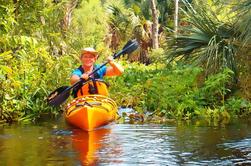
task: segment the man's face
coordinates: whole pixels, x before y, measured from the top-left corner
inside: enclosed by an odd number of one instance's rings
[[[84,53],[83,55],[82,53],[81,60],[82,64],[85,66],[90,67],[95,63],[96,59],[95,55],[94,55],[90,53]]]

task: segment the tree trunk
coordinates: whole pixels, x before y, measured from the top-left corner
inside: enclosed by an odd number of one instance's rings
[[[179,0],[175,0],[175,7],[174,22],[174,34],[175,38],[177,38],[178,28],[178,10],[179,4],[178,6]]]
[[[72,17],[72,13],[73,11],[76,7],[78,3],[78,0],[73,0],[69,2],[66,6],[65,14],[64,16],[62,28],[65,32],[69,27],[71,23]]]
[[[155,49],[159,47],[158,36],[158,12],[156,6],[155,0],[151,0],[151,5],[152,17],[153,21],[152,30],[152,48]]]
[[[15,20],[17,18],[18,14],[19,7],[19,3],[18,0],[13,0],[13,4],[15,5],[15,11],[14,9],[15,16]]]

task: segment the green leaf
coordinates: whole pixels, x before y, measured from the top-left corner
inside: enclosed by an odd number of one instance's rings
[[[0,69],[4,71],[4,73],[9,74],[11,74],[13,70],[9,67],[7,66],[0,65]]]
[[[12,55],[12,51],[6,51],[0,54],[0,60],[3,59],[1,60],[6,60],[7,61],[11,59],[12,57],[11,53]]]

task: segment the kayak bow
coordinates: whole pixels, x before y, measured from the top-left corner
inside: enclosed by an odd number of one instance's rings
[[[100,95],[84,95],[86,96],[81,96],[73,100],[67,105],[65,113],[65,118],[68,123],[81,129],[87,131],[91,131],[97,128],[107,124],[112,121],[116,119],[117,111],[117,106],[115,102],[113,100],[106,96]]]

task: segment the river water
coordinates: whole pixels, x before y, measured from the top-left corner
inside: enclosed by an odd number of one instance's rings
[[[0,126],[0,165],[12,166],[29,165],[35,166],[42,165],[68,165],[112,165],[116,166],[125,165],[251,165],[251,120],[240,121],[223,127],[209,127],[202,124],[172,124],[168,125],[146,124],[141,125],[137,124],[111,124],[93,132],[86,132],[69,127],[61,117],[56,120],[48,120],[35,125],[10,125]]]

